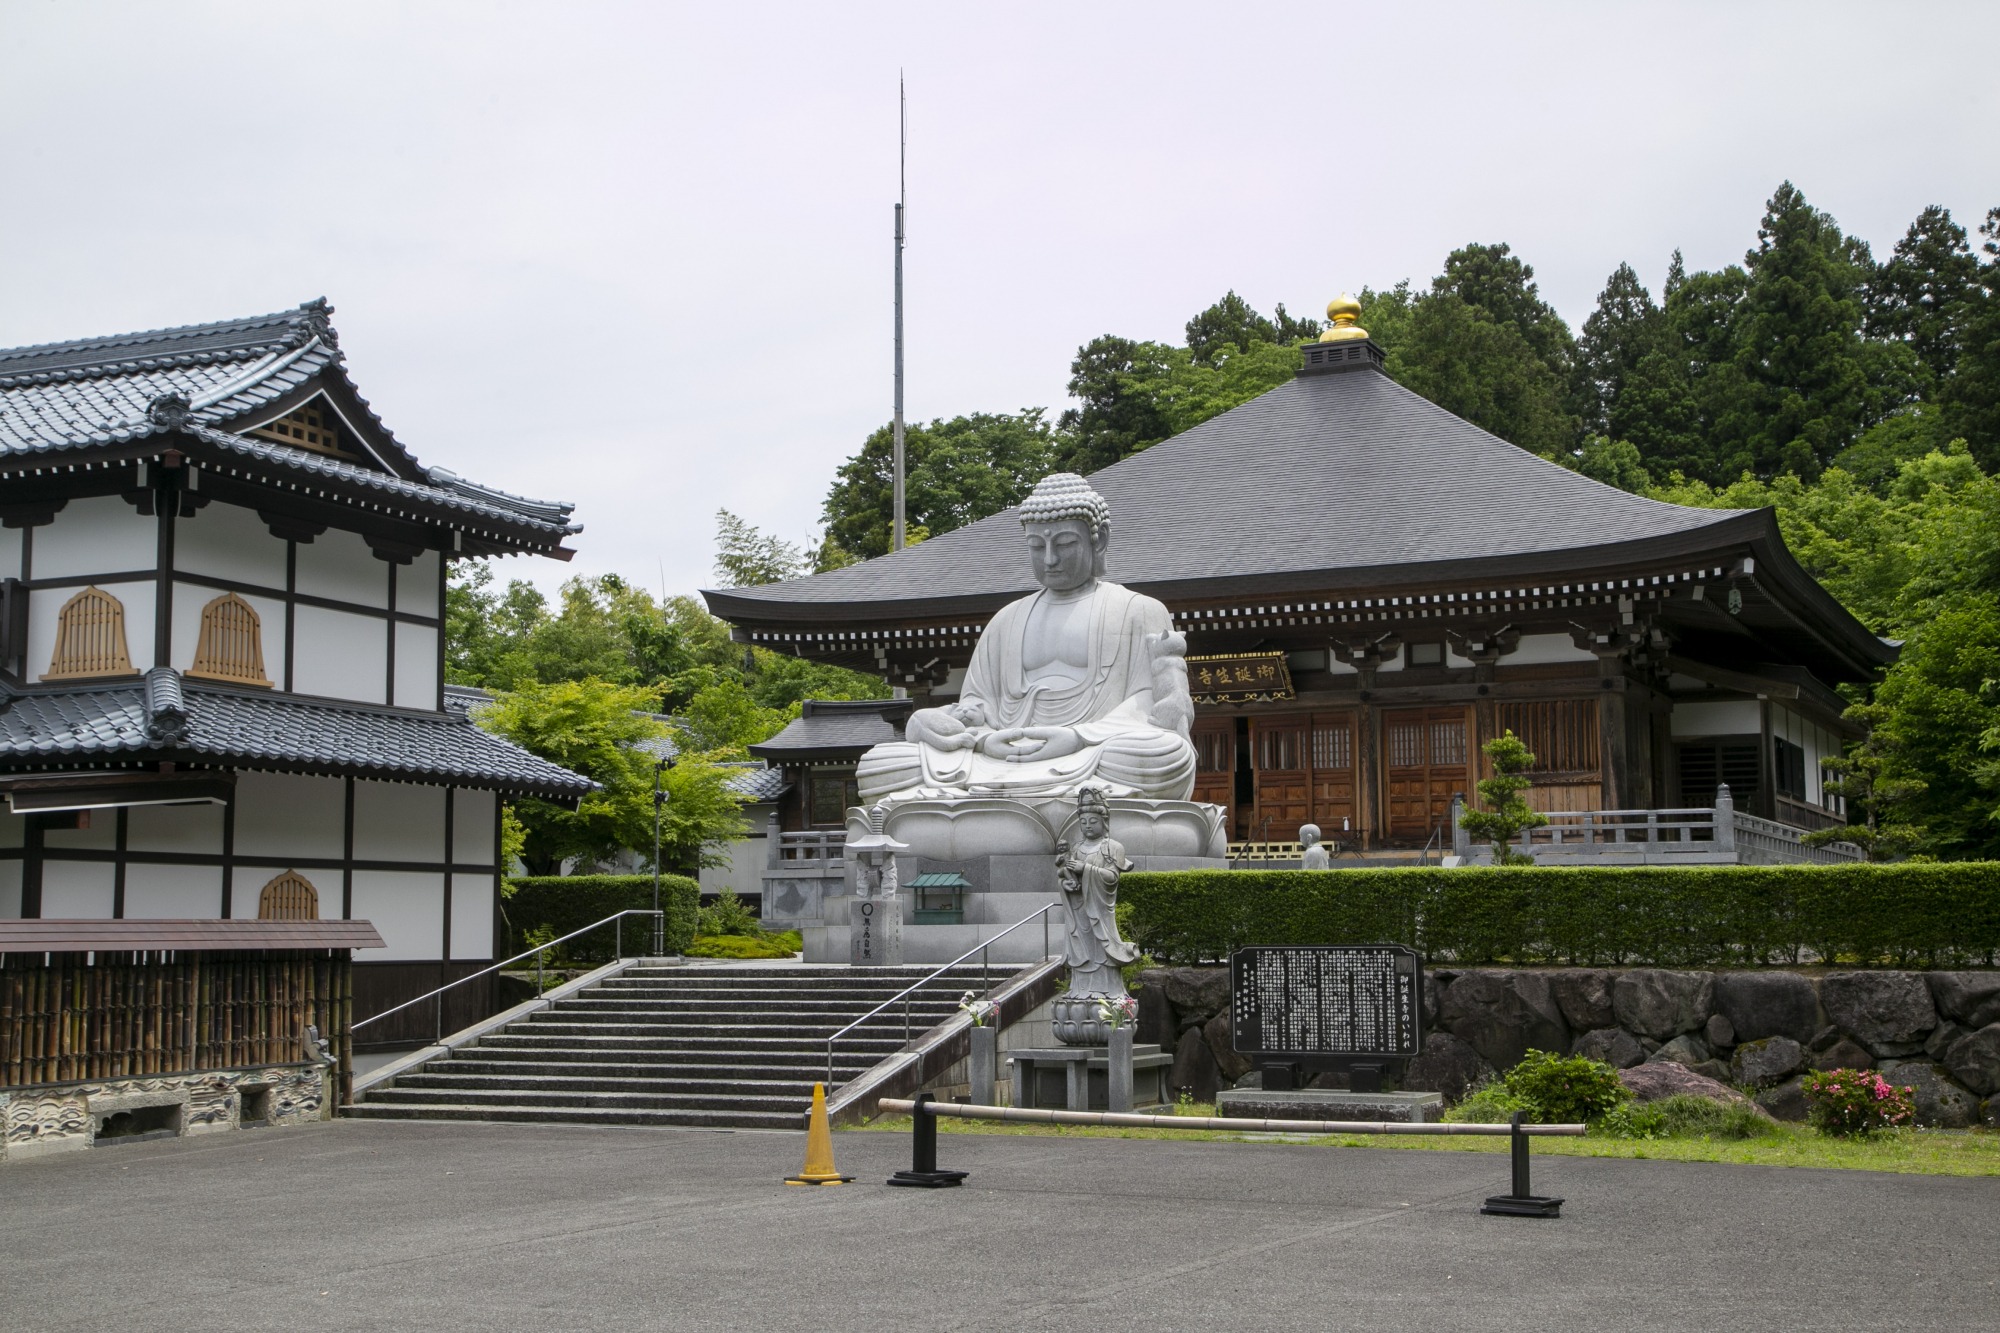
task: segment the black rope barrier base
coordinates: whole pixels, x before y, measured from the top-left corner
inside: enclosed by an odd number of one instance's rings
[[[1511,1118],[1512,1187],[1510,1193],[1488,1197],[1479,1212],[1486,1215],[1552,1218],[1559,1216],[1563,1199],[1559,1197],[1539,1196],[1532,1193],[1530,1177],[1529,1137],[1522,1131],[1523,1115],[1517,1111]]]
[[[926,1113],[924,1107],[936,1099],[930,1092],[917,1093],[912,1113],[913,1127],[911,1169],[897,1171],[887,1180],[888,1185],[922,1188],[945,1188],[958,1186],[968,1177],[969,1171],[940,1170],[937,1165],[937,1131],[936,1116]]]

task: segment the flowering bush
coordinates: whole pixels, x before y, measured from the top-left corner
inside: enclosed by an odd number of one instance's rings
[[[1912,1124],[1914,1117],[1911,1087],[1895,1087],[1876,1072],[1848,1069],[1808,1073],[1802,1082],[1810,1123],[1823,1133],[1838,1136],[1864,1136],[1883,1130]]]
[[[987,1021],[993,1014],[997,1006],[991,1001],[979,998],[970,990],[961,995],[957,1008],[968,1014],[974,1027],[984,1027]]]
[[[1098,999],[1098,1013],[1101,1020],[1107,1023],[1115,1030],[1121,1028],[1136,1017],[1138,1006],[1137,999],[1129,995],[1114,997],[1102,994]]]

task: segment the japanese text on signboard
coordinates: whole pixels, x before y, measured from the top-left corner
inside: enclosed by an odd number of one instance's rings
[[[1285,655],[1281,651],[1190,657],[1187,661],[1191,694],[1197,703],[1241,702],[1287,700],[1295,697]]]
[[[1398,946],[1330,946],[1294,947],[1261,946],[1238,949],[1232,958],[1232,1033],[1235,1049],[1242,1054],[1415,1056],[1420,1049],[1420,962],[1414,951]]]

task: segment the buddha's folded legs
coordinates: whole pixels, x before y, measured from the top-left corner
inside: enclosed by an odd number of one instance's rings
[[[1113,736],[1082,755],[1064,758],[1060,775],[1032,762],[1016,766],[975,760],[972,750],[928,752],[916,742],[891,742],[876,746],[863,755],[857,767],[857,784],[862,804],[871,804],[897,792],[918,788],[963,792],[988,786],[974,775],[975,768],[990,769],[994,788],[1005,789],[1017,778],[1021,791],[1046,787],[1045,795],[1072,790],[1087,780],[1106,785],[1115,793],[1164,800],[1186,800],[1192,788],[1196,754],[1190,742],[1173,731],[1134,731]]]

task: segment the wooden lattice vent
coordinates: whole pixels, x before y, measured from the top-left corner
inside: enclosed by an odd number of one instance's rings
[[[261,890],[257,914],[259,920],[318,920],[318,895],[315,886],[296,871],[288,870],[269,881]]]
[[[344,454],[350,452],[342,448],[337,416],[326,401],[317,399],[296,409],[285,416],[249,432],[253,436],[326,453]]]
[[[261,623],[256,611],[239,596],[231,592],[215,599],[204,607],[201,617],[196,657],[187,675],[224,682],[268,687],[273,683],[265,676],[261,643]]]
[[[49,668],[42,680],[63,680],[135,674],[128,652],[122,603],[112,595],[92,585],[73,596],[59,611],[55,648]]]

